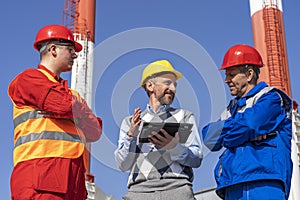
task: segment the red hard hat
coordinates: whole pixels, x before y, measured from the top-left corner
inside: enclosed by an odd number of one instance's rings
[[[82,50],[82,45],[74,40],[73,34],[72,34],[71,30],[65,27],[66,26],[59,25],[53,24],[55,25],[49,25],[42,28],[38,31],[34,44],[34,48],[39,51],[38,47],[38,43],[42,42],[43,41],[55,39],[61,39],[66,40],[74,44],[75,46],[75,51],[78,52]]]
[[[235,66],[242,65],[247,65],[245,64],[254,65],[260,67],[264,66],[263,65],[262,57],[256,49],[250,46],[242,44],[238,44],[231,47],[226,53],[224,57],[222,65],[220,69],[221,70]]]

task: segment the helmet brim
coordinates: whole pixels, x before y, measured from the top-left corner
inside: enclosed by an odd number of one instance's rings
[[[75,41],[74,40],[75,50],[76,52],[80,52],[82,49],[83,48],[81,44]]]

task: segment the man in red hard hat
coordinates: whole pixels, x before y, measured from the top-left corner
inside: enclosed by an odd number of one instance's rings
[[[252,47],[247,45],[239,44],[231,47],[225,54],[222,65],[220,69],[225,71],[225,82],[229,87],[231,95],[236,97],[230,103],[217,122],[210,123],[203,128],[202,133],[205,145],[212,151],[220,151],[224,146],[225,150],[221,156],[215,170],[215,177],[217,184],[216,192],[222,199],[229,200],[255,199],[265,200],[270,199],[279,200],[288,199],[290,188],[292,171],[291,150],[292,127],[291,124],[291,113],[292,103],[290,98],[282,91],[273,87],[269,87],[265,82],[258,82],[260,67],[263,67],[262,59],[258,51]]]
[[[100,138],[102,131],[102,120],[94,115],[91,110],[77,92],[69,88],[67,81],[60,77],[61,73],[72,70],[73,60],[77,58],[76,52],[81,51],[82,46],[74,40],[73,36],[71,31],[65,27],[60,25],[50,25],[44,27],[38,31],[34,44],[34,48],[39,51],[40,57],[40,64],[35,68],[31,68],[27,69],[15,77],[9,85],[8,92],[13,104],[14,136],[14,168],[11,177],[11,196],[13,200],[37,199],[66,200],[85,200],[87,197],[87,192],[85,186],[85,168],[83,158],[83,154],[86,142],[91,142],[96,141]]]

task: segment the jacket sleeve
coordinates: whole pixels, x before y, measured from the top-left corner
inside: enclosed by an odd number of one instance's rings
[[[203,158],[202,146],[200,137],[199,135],[197,126],[195,118],[193,115],[189,115],[191,116],[187,119],[187,123],[189,123],[193,124],[192,131],[186,143],[184,144],[178,143],[174,148],[169,150],[171,157],[172,160],[178,162],[182,165],[188,166],[191,167],[196,168],[200,166]]]
[[[74,109],[76,109],[76,112],[74,112],[76,118],[85,116],[86,108],[77,100],[76,96],[72,95],[69,91],[66,85],[58,82],[53,82],[48,79],[43,73],[36,69],[31,68],[26,70],[17,76],[11,83],[8,90],[9,95],[15,104],[19,106],[32,106],[44,111],[51,113],[64,118],[72,118]]]
[[[87,142],[92,142],[96,141],[101,137],[102,133],[102,119],[98,117],[96,117],[86,104],[85,100],[83,100],[82,103],[86,108],[85,109],[85,117],[78,118],[78,120],[75,119],[74,121],[76,125],[77,126],[82,130],[86,138]]]
[[[69,92],[67,85],[57,82],[53,82],[48,79],[43,73],[38,70],[34,69],[27,69],[15,78],[11,83],[8,90],[9,95],[14,103],[19,106],[32,106],[44,111],[51,113],[51,117],[56,118],[61,118],[73,120],[78,119],[77,123],[74,121],[83,131],[86,135],[87,141],[93,141],[98,140],[102,132],[102,121],[95,116],[87,105],[85,101],[80,100]]]
[[[235,117],[230,117],[225,120],[211,123],[205,127],[202,132],[204,139],[204,144],[213,151],[219,150],[223,146],[227,148],[233,148],[241,145],[246,142],[250,142],[255,138],[262,135],[274,133],[279,125],[286,117],[286,112],[282,105],[281,98],[277,92],[272,91],[268,93],[263,95],[262,95],[252,107],[246,108],[244,112],[240,113],[236,113]]]
[[[222,141],[223,143],[224,136],[226,132],[226,130],[228,130],[229,129],[224,127],[225,125],[226,120],[218,120],[220,121],[210,123],[207,125],[202,129],[202,133],[203,141],[205,146],[212,151],[216,151],[220,150],[223,146]],[[229,125],[230,126],[228,123],[227,126]]]
[[[118,146],[114,153],[116,162],[121,171],[125,171],[130,170],[134,163],[135,163],[137,154],[136,152],[137,144],[137,137],[130,137],[126,134],[129,130],[130,126],[130,117],[128,117],[123,120],[121,126],[119,135]]]

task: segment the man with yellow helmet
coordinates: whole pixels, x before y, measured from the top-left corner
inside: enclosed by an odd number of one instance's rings
[[[123,171],[131,170],[128,182],[128,191],[125,196],[126,200],[137,199],[150,200],[154,199],[158,200],[161,199],[166,200],[181,199],[187,200],[194,199],[192,187],[193,176],[193,172],[192,168],[196,168],[200,166],[202,159],[202,150],[196,122],[194,116],[189,110],[174,108],[170,106],[173,102],[176,92],[177,80],[181,78],[182,74],[174,69],[170,62],[166,60],[157,60],[146,67],[143,72],[140,85],[147,93],[149,97],[149,102],[146,109],[142,112],[140,108],[136,108],[133,115],[126,117],[123,121],[120,129],[120,133],[117,150],[115,152],[115,158],[119,168]],[[148,137],[146,142],[139,142],[140,126],[146,122],[155,123],[153,122],[164,123],[168,122],[179,123],[186,123],[193,124],[190,134],[186,142],[180,142],[181,133],[179,130],[173,138],[164,128],[153,132]]]
[[[71,31],[65,27],[60,25],[48,25],[38,31],[34,44],[34,48],[39,51],[40,57],[40,63],[37,68],[30,68],[17,75],[9,85],[8,92],[13,104],[14,111],[13,115],[14,119],[14,168],[11,177],[11,195],[13,200],[31,199],[72,200],[85,200],[87,197],[87,192],[85,186],[85,167],[83,157],[84,150],[86,142],[93,142],[100,138],[102,131],[102,120],[94,115],[91,110],[77,92],[69,88],[67,81],[60,77],[61,73],[72,70],[73,60],[77,58],[76,52],[81,51],[82,47],[80,43],[77,43],[74,39]]]

